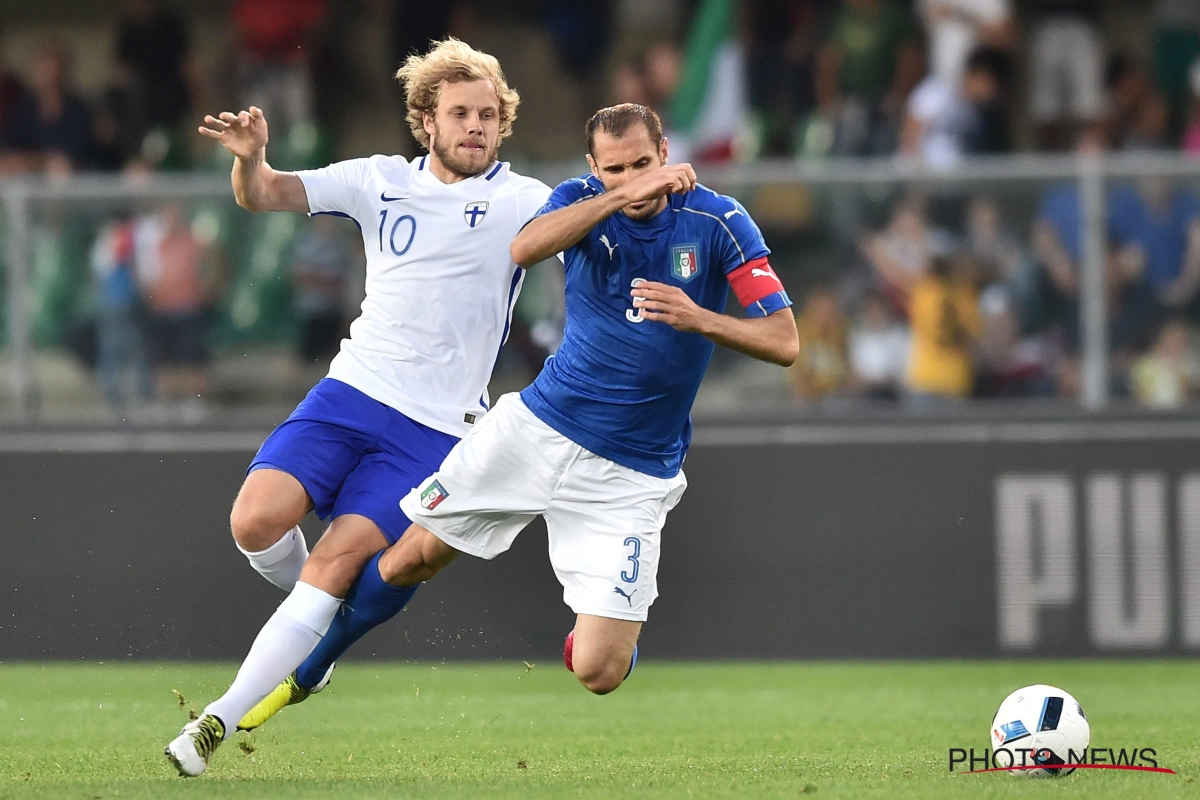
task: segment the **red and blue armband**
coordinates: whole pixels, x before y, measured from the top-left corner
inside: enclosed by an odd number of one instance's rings
[[[726,274],[728,281],[749,317],[766,317],[793,304],[766,257],[751,260]]]

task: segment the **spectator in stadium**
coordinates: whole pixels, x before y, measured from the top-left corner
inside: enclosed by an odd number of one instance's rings
[[[311,124],[315,117],[314,92],[310,64],[315,34],[326,19],[327,0],[235,0],[232,7],[232,20],[240,51],[238,70],[241,107],[258,106],[271,121],[273,140],[282,141],[297,126]]]
[[[799,355],[790,370],[792,385],[796,396],[802,401],[816,402],[841,390],[847,377],[846,347],[846,327],[837,296],[831,289],[821,287],[809,291],[803,309],[797,320],[799,340]]]
[[[912,337],[906,376],[907,401],[916,409],[969,397],[973,388],[973,351],[981,328],[975,287],[969,259],[942,251],[931,259],[929,272],[914,284],[910,292],[909,313]]]
[[[622,63],[614,72],[612,86],[613,101],[619,103],[629,102],[653,108],[663,116],[667,113],[669,101],[679,84],[682,63],[678,49],[673,43],[664,41],[653,45],[633,59]]]
[[[348,277],[353,266],[350,244],[342,233],[337,218],[326,215],[315,215],[296,241],[291,254],[291,277],[293,289],[293,304],[300,333],[298,345],[300,359],[305,363],[328,362],[337,353],[346,330],[345,299]]]
[[[1109,202],[1109,224],[1118,262],[1123,264],[1127,273],[1140,275],[1157,302],[1165,310],[1185,310],[1192,306],[1200,286],[1200,202],[1194,194],[1181,188],[1175,190],[1166,179],[1150,178],[1139,180],[1134,187],[1124,187],[1114,191]]]
[[[749,99],[760,141],[759,152],[764,155],[787,156],[793,153],[797,126],[808,117],[815,105],[814,74],[819,18],[819,0],[747,0],[743,5],[749,87]]]
[[[902,112],[908,95],[922,75],[922,56],[912,15],[906,6],[897,0],[842,0],[831,14],[816,60],[815,79],[816,100],[822,116],[834,125],[834,152],[839,155],[878,155],[894,152]]]
[[[1080,341],[1080,316],[1079,293],[1083,245],[1081,229],[1082,204],[1077,185],[1070,184],[1050,188],[1043,197],[1033,228],[1033,251],[1043,271],[1041,292],[1045,314],[1052,323],[1061,325],[1067,354],[1060,373],[1069,378],[1077,373],[1077,357]],[[1126,359],[1132,349],[1144,345],[1147,334],[1156,316],[1154,297],[1142,275],[1145,264],[1135,248],[1117,247],[1105,251],[1106,299],[1108,310],[1110,347],[1122,359]],[[1117,239],[1130,238],[1131,232],[1139,230],[1136,215],[1125,209],[1136,208],[1115,191],[1108,198],[1109,217],[1106,221],[1106,231]],[[1066,386],[1063,392],[1069,394],[1073,387]],[[1094,144],[1094,137],[1089,136],[1084,139]]]
[[[1037,309],[1038,289],[1038,277],[1036,267],[1026,251],[1024,243],[1004,222],[1000,208],[994,198],[986,195],[977,195],[971,198],[967,206],[963,243],[964,253],[975,262],[981,284],[986,287],[999,287],[1004,291],[1010,309],[1019,323],[1019,330],[1024,331],[1031,327]]]
[[[947,234],[932,229],[927,218],[924,199],[916,195],[911,195],[898,202],[886,229],[865,237],[860,249],[873,270],[876,283],[896,311],[907,316],[908,292],[928,271],[932,254],[944,245]]]
[[[144,151],[154,151],[154,143],[146,147],[146,138],[153,133],[158,137],[175,138],[179,124],[192,105],[199,82],[198,71],[190,58],[190,44],[186,23],[160,0],[127,0],[117,31],[116,59],[122,77],[110,93],[109,100],[118,121],[119,148],[126,160],[143,156]]]
[[[1022,337],[1021,324],[1007,289],[999,284],[993,284],[981,291],[979,303],[981,330],[976,349],[975,378],[975,397],[1052,397],[1055,390],[1050,368],[1053,361],[1053,351],[1044,336]]]
[[[1140,406],[1156,409],[1172,409],[1181,407],[1190,399],[1195,397],[1197,388],[1200,384],[1200,366],[1187,323],[1181,318],[1175,317],[1166,321],[1161,328],[1151,351],[1137,359],[1131,370],[1131,380],[1134,396]]]
[[[1104,111],[1103,80],[1104,50],[1099,31],[1100,0],[1036,0],[1034,7],[1035,15],[1030,48],[1030,115],[1038,127],[1039,143],[1045,149],[1064,150],[1076,131],[1099,125]]]
[[[213,281],[209,272],[209,253],[207,245],[193,234],[189,219],[178,204],[169,203],[157,212],[138,221],[135,236],[137,271],[150,315],[150,325],[156,357],[160,395],[178,402],[186,420],[193,421],[203,416],[203,397],[207,389],[209,306],[213,291]]]
[[[983,49],[972,52],[960,83],[952,84],[936,74],[928,75],[914,90],[907,101],[905,121],[901,130],[900,153],[907,157],[919,159],[932,167],[949,167],[958,162],[964,155],[990,152],[1006,139],[1006,132],[990,130],[987,126],[1005,123],[1002,117],[987,112],[1000,101],[1003,82],[1004,56],[997,51]]]
[[[91,111],[69,86],[68,75],[70,62],[67,50],[59,44],[44,44],[39,48],[32,61],[29,88],[18,96],[6,115],[3,132],[0,136],[0,172],[44,171],[53,174],[68,174],[91,166],[94,146]]]
[[[543,23],[557,51],[560,63],[571,76],[583,80],[589,80],[606,57],[611,40],[613,25],[613,4],[607,0],[542,0]]]
[[[902,386],[910,348],[910,336],[907,328],[895,318],[885,297],[872,291],[866,295],[859,318],[849,336],[849,365],[848,386],[855,395],[871,400],[898,400]]]
[[[951,88],[957,86],[965,73],[970,55],[978,48],[983,47],[1006,51],[1014,40],[1015,31],[1010,0],[917,0],[917,6],[929,45],[927,63],[930,73]]]
[[[127,215],[108,222],[101,230],[92,247],[91,264],[97,303],[97,373],[102,393],[111,410],[120,410],[128,404],[127,371],[133,371],[136,398],[145,403],[153,397],[154,383],[145,341],[145,319],[135,271],[134,223]]]
[[[1164,96],[1169,108],[1171,137],[1177,136],[1182,130],[1189,113],[1190,101],[1189,72],[1193,64],[1200,59],[1200,4],[1193,0],[1155,0],[1152,14],[1155,26],[1153,50],[1153,69],[1157,88]]]
[[[1114,150],[1145,150],[1165,147],[1167,141],[1169,114],[1167,103],[1153,85],[1150,74],[1145,67],[1126,55],[1118,54],[1109,59],[1106,76],[1107,96],[1106,131],[1109,147]]]

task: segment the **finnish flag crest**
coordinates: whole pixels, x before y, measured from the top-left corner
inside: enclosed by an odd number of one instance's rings
[[[476,227],[485,217],[489,207],[489,201],[475,201],[466,204],[464,211],[464,218],[468,225],[472,228]]]

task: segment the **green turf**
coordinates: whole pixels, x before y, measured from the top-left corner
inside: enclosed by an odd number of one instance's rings
[[[960,798],[1200,798],[1200,661],[1081,662],[673,664],[643,663],[630,683],[608,698],[588,695],[559,664],[344,665],[329,691],[281,714],[252,737],[236,736],[219,750],[207,775],[190,781],[176,778],[160,751],[187,718],[171,690],[200,705],[217,694],[234,673],[231,665],[0,665],[0,797],[110,798],[412,797],[427,798],[701,797]],[[949,775],[946,750],[959,746],[986,747],[988,726],[998,702],[1014,688],[1037,681],[1057,684],[1076,694],[1091,718],[1094,746],[1156,747],[1161,765],[1175,769],[1179,776],[1091,771],[1056,780],[1023,780],[1003,774]]]

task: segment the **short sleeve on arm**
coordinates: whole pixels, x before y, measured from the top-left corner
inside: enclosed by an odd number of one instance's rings
[[[318,169],[297,171],[296,175],[301,179],[306,192],[310,214],[333,213],[357,219],[361,197],[367,181],[369,159],[362,158],[339,162]]]
[[[552,193],[551,189],[540,181],[530,180],[526,186],[522,187],[518,195],[518,212],[522,227],[532,219],[542,213],[541,209],[546,205]]]
[[[587,176],[583,176],[565,181],[557,186],[550,194],[546,201],[534,216],[542,216],[571,205],[582,200],[597,196],[601,191],[594,186],[591,179]]]
[[[749,317],[764,317],[791,306],[791,301],[768,260],[770,252],[760,231],[741,204],[731,200],[733,208],[722,215],[723,241],[718,250],[721,254],[723,269],[731,287]]]

